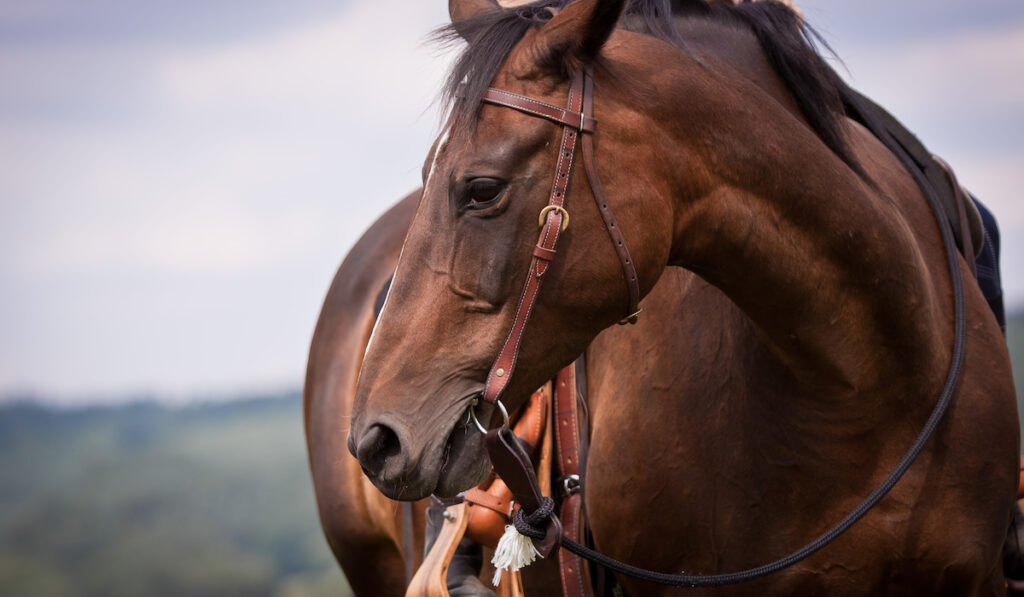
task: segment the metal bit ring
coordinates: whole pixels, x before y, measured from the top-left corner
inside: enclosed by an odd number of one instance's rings
[[[487,428],[479,421],[475,412],[475,408],[479,403],[479,398],[474,398],[469,406],[469,413],[472,420],[480,432],[486,435],[488,432]],[[509,429],[509,416],[506,408],[499,398],[496,403],[503,417],[503,426],[505,430]]]

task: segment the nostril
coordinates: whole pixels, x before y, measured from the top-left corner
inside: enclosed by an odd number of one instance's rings
[[[401,452],[401,445],[398,437],[392,429],[382,424],[375,424],[370,427],[359,442],[356,451],[356,455],[365,474],[371,477],[379,475],[384,468],[389,458],[396,456]]]

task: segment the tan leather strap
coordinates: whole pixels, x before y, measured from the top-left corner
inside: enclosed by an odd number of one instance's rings
[[[468,519],[468,505],[460,503],[446,509],[442,526],[431,550],[425,554],[423,561],[406,590],[405,597],[449,597],[447,586],[447,574],[452,559],[465,532]]]
[[[511,491],[502,484],[503,490],[492,493],[477,487],[472,488],[465,493],[463,500],[467,503],[473,506],[479,506],[496,512],[507,520],[510,517],[512,509]],[[499,492],[501,495],[494,494]]]

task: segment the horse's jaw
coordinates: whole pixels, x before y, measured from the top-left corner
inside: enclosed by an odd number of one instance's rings
[[[484,436],[473,427],[464,425],[461,421],[454,428],[445,444],[437,477],[437,481],[432,493],[440,497],[452,497],[483,482],[491,470],[491,464],[483,445]]]

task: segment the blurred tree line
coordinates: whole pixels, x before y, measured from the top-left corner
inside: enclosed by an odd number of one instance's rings
[[[67,411],[26,404],[0,408],[0,594],[16,596],[127,595],[251,595],[284,596],[349,594],[343,578],[328,549],[319,528],[306,460],[298,394],[174,409],[148,404]]]

